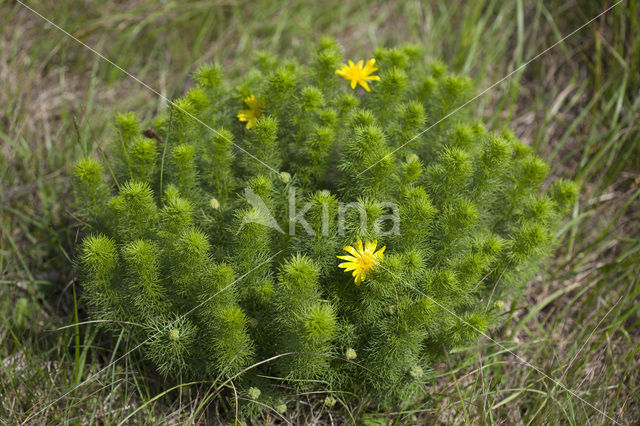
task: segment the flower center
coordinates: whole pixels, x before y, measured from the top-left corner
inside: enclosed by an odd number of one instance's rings
[[[371,254],[367,253],[362,253],[360,257],[358,258],[357,262],[359,269],[363,271],[364,272],[366,272],[372,269],[375,263],[375,259],[374,258]]]
[[[349,70],[348,75],[349,79],[359,80],[363,79],[366,75],[361,69],[357,67],[353,67],[353,68]]]

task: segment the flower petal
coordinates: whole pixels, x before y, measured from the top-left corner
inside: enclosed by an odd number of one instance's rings
[[[337,266],[346,270],[344,271],[347,272],[358,269],[357,268],[357,264],[353,262],[346,262],[338,264],[340,265]]]
[[[353,256],[348,256],[348,255],[346,256],[335,256],[339,259],[346,260],[352,262],[357,260],[357,258]]]
[[[365,65],[363,70],[368,74],[369,74],[377,70],[378,68],[374,66],[375,62],[375,59],[370,59]]]
[[[346,246],[342,249],[345,251],[346,251],[355,256],[358,256],[358,253],[354,247],[350,246]]]
[[[374,242],[366,242],[365,247],[365,252],[374,253],[375,249],[377,245],[377,240],[372,241]]]

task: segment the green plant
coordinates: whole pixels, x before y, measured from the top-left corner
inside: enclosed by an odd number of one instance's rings
[[[286,382],[298,390],[326,390],[342,400],[352,395],[388,405],[407,400],[422,388],[434,360],[444,351],[468,345],[497,321],[501,311],[535,273],[553,242],[553,230],[578,193],[575,183],[559,179],[546,190],[541,188],[549,170],[546,164],[507,130],[493,134],[459,108],[470,94],[471,80],[449,72],[443,63],[425,64],[417,47],[381,48],[374,51],[380,80],[368,79],[373,91],[354,92],[336,72],[343,62],[338,45],[323,39],[309,64],[258,54],[255,65],[235,86],[228,85],[218,65],[205,65],[195,73],[196,85],[153,122],[153,131],[143,131],[135,114],[119,115],[112,157],[105,164],[89,156],[75,165],[77,214],[91,227],[79,254],[85,299],[94,316],[119,333],[123,327],[164,375],[235,382],[250,415],[269,406],[286,408],[286,394],[275,385]],[[357,241],[384,243],[386,251],[366,266],[366,278],[360,284],[338,267],[344,248],[366,258]]]

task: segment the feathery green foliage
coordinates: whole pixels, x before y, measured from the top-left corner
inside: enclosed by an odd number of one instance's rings
[[[77,212],[91,226],[81,249],[84,295],[96,318],[112,321],[114,332],[125,328],[164,375],[215,379],[240,374],[235,383],[246,398],[265,405],[245,403],[246,412],[283,404],[274,377],[301,389],[336,390],[387,405],[405,401],[420,391],[436,358],[444,351],[468,345],[497,321],[499,301],[517,297],[524,284],[535,275],[553,243],[553,231],[579,192],[572,181],[558,180],[547,191],[541,186],[550,168],[507,130],[492,133],[462,110],[453,117],[441,120],[461,106],[472,89],[469,78],[449,72],[441,62],[425,64],[416,46],[375,50],[380,81],[369,81],[373,91],[354,90],[335,72],[344,60],[334,40],[322,39],[309,65],[260,54],[253,69],[233,86],[226,82],[218,65],[204,65],[194,74],[197,84],[152,123],[158,138],[143,137],[139,119],[129,112],[116,118],[117,137],[106,167],[89,155],[76,165]],[[385,257],[359,286],[337,266],[343,248],[361,239],[386,245]],[[278,356],[251,369],[252,363]]]

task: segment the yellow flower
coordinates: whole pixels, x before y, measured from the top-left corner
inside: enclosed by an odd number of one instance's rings
[[[343,64],[342,69],[336,70],[336,73],[346,79],[351,81],[351,88],[355,89],[357,84],[360,84],[365,90],[369,92],[371,91],[367,82],[367,80],[373,81],[374,80],[379,80],[379,76],[369,75],[379,68],[374,67],[375,59],[371,58],[363,68],[363,62],[362,60],[355,64],[349,59],[349,65]]]
[[[355,247],[349,246],[344,247],[344,250],[351,254],[346,256],[336,256],[340,259],[346,260],[347,262],[340,263],[338,266],[345,269],[345,273],[353,270],[353,277],[355,277],[355,284],[358,285],[366,279],[366,275],[379,263],[383,260],[383,253],[386,247],[386,246],[381,247],[378,251],[376,251],[377,241],[370,242],[366,242],[364,249],[361,239],[354,244]]]
[[[250,96],[244,99],[244,102],[250,109],[239,110],[237,116],[238,119],[243,122],[247,122],[246,128],[249,129],[255,124],[256,120],[260,118],[262,114],[261,107],[258,102],[258,101],[252,93]]]

